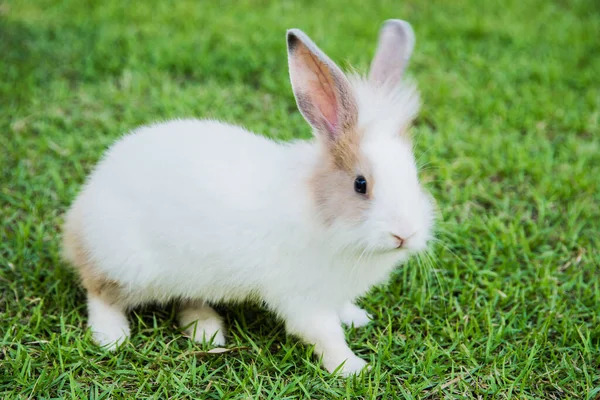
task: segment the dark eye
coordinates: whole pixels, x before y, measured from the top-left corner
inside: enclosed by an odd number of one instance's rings
[[[366,194],[367,190],[367,182],[364,176],[360,175],[358,176],[357,176],[354,182],[354,188],[357,193]]]

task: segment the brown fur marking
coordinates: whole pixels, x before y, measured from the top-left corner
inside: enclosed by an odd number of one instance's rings
[[[115,281],[108,279],[97,271],[93,262],[82,240],[81,230],[83,221],[79,212],[76,203],[66,215],[63,231],[63,256],[74,268],[78,273],[81,280],[82,284],[87,291],[89,296],[99,297],[108,304],[116,304],[124,301],[124,295],[120,284]]]
[[[312,176],[310,186],[319,211],[326,223],[330,224],[340,217],[347,221],[360,222],[369,206],[375,183],[368,160],[360,153],[360,145],[361,135],[355,131],[346,133],[335,143],[330,143],[333,147],[328,146],[321,149],[322,158]],[[354,192],[354,180],[359,173],[367,179],[367,192],[365,196]]]

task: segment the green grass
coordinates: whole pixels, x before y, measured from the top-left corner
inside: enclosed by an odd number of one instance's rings
[[[327,1],[237,2],[149,1],[126,7],[119,1],[10,1],[0,3],[0,398],[391,398],[490,398],[595,399],[600,391],[600,7],[596,1],[429,1]],[[404,18],[413,24],[418,40],[410,71],[421,87],[424,106],[414,128],[423,177],[441,208],[440,241],[432,250],[433,270],[413,261],[399,268],[388,286],[374,289],[361,303],[376,318],[368,328],[347,330],[350,346],[374,367],[368,374],[346,380],[327,375],[310,354],[312,349],[285,335],[282,324],[266,312],[252,306],[222,306],[230,331],[229,346],[237,351],[209,356],[177,330],[173,307],[140,310],[133,314],[133,338],[115,355],[93,346],[86,330],[84,295],[75,276],[58,257],[61,216],[104,149],[122,133],[143,123],[183,116],[212,117],[238,123],[268,136],[284,139],[310,136],[309,128],[296,110],[288,78],[284,35],[287,27],[303,28],[334,60],[367,69],[380,25],[387,18]]]

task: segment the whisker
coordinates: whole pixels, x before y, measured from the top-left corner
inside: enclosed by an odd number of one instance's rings
[[[365,247],[358,258],[354,263],[353,267],[350,269],[350,273],[353,275],[360,262],[365,253],[367,252],[368,248],[366,245]]]
[[[423,257],[426,259],[430,266],[431,271],[433,271],[434,276],[442,293],[443,295],[444,293],[444,289],[443,280],[440,278],[437,266],[437,260],[434,258],[429,250],[427,250],[423,253]]]
[[[437,245],[441,246],[444,250],[448,251],[462,266],[468,267],[468,266],[465,261],[464,261],[449,247],[440,239],[436,238],[433,238],[432,241],[434,241]]]

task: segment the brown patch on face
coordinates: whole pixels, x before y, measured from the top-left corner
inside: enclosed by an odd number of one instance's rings
[[[351,126],[347,131],[336,140],[328,142],[329,152],[337,167],[349,173],[352,173],[356,172],[356,168],[360,158],[360,144],[362,137],[362,132]]]
[[[82,283],[89,295],[100,298],[108,304],[119,304],[125,301],[125,297],[121,285],[117,282],[109,279],[104,276],[98,271],[85,246],[82,239],[82,220],[79,211],[75,205],[67,215],[63,230],[63,249],[64,257],[74,268],[78,273]]]
[[[360,153],[360,142],[362,138],[361,132],[353,130],[341,136],[339,141],[327,143],[321,149],[321,159],[312,176],[310,184],[319,212],[327,224],[332,224],[335,220],[342,219],[347,222],[358,223],[364,219],[365,213],[369,209],[373,193],[373,188],[375,183],[368,160]],[[354,191],[354,181],[359,174],[367,179],[367,193],[363,195]]]

